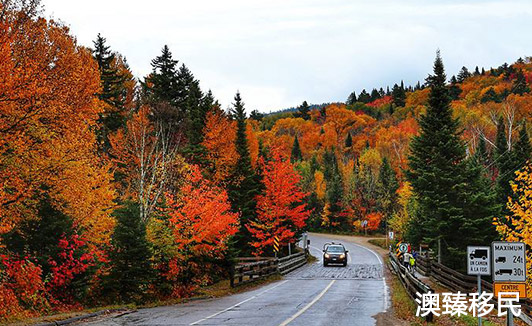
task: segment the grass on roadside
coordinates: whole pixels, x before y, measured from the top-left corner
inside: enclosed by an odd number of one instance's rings
[[[373,245],[377,246],[384,249],[389,249],[386,246],[386,239],[376,238],[378,239],[372,239],[368,240],[369,243]]]
[[[403,320],[410,321],[414,321],[417,317],[415,316],[416,308],[415,304],[407,293],[405,289],[402,284],[396,276],[394,276],[391,281],[391,295],[392,305],[396,316]]]

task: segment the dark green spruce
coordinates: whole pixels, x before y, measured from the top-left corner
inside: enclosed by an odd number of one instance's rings
[[[235,236],[234,243],[235,247],[241,250],[240,255],[250,254],[249,243],[251,239],[251,235],[246,226],[249,222],[254,220],[256,216],[256,202],[255,197],[260,193],[261,185],[259,177],[253,169],[246,135],[246,112],[239,92],[236,93],[234,100],[233,107],[231,111],[232,117],[237,121],[236,148],[239,156],[232,176],[232,182],[229,188],[229,196],[234,212],[241,212],[239,232]]]
[[[490,205],[486,206],[486,200],[492,194],[483,194],[484,185],[479,168],[466,160],[465,144],[461,139],[461,131],[458,120],[452,117],[451,100],[441,57],[438,52],[434,65],[434,74],[427,77],[427,83],[431,90],[427,111],[420,119],[420,134],[412,139],[409,167],[405,174],[412,185],[414,193],[418,201],[418,208],[413,221],[409,226],[408,239],[414,243],[428,243],[436,252],[440,241],[442,262],[451,267],[464,268],[466,246],[471,244],[472,233],[483,239],[489,238],[490,224],[483,224],[495,214]]]
[[[111,241],[113,249],[110,254],[112,268],[106,285],[109,290],[116,295],[121,302],[141,302],[153,275],[150,260],[152,255],[150,246],[146,238],[146,226],[139,218],[139,204],[131,202],[126,202],[122,207],[115,210],[114,213],[117,221]]]

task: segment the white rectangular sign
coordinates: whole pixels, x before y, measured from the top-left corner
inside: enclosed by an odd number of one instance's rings
[[[521,242],[492,242],[493,264],[493,282],[526,282],[526,267],[525,244]]]
[[[490,257],[490,248],[486,246],[467,246],[467,253],[468,257],[467,264],[468,275],[490,275],[491,273],[490,266],[491,262]]]

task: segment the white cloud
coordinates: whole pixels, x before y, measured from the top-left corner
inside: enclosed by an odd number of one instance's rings
[[[495,66],[532,53],[532,33],[524,33],[532,28],[532,3],[525,1],[442,1],[407,0],[351,1],[286,0],[172,1],[168,0],[134,1],[117,0],[111,1],[95,0],[89,1],[43,0],[47,14],[60,19],[69,25],[81,44],[90,45],[98,32],[108,39],[109,45],[126,56],[135,74],[140,77],[150,72],[150,60],[158,55],[163,45],[168,44],[175,57],[191,68],[205,90],[211,88],[224,107],[230,104],[236,89],[240,89],[248,108],[266,111],[297,105],[304,99],[314,103],[344,100],[351,91],[389,85],[404,79],[408,84],[423,80],[431,68],[435,50],[441,49],[449,75],[456,73],[461,66]]]

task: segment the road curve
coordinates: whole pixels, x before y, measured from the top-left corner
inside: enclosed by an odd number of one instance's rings
[[[383,275],[382,259],[374,252],[360,245],[350,242],[342,242],[349,252],[348,267],[323,266],[321,259],[321,249],[324,243],[332,241],[328,236],[312,234],[310,238],[311,242],[311,251],[314,256],[319,257],[319,261],[305,266],[289,274],[282,280],[242,293],[220,298],[196,301],[178,305],[144,309],[116,318],[101,319],[82,323],[82,325],[102,325],[107,326],[132,325],[250,325],[271,326],[324,325],[356,325],[363,326],[376,324],[375,315],[386,310],[388,306],[388,294]]]

